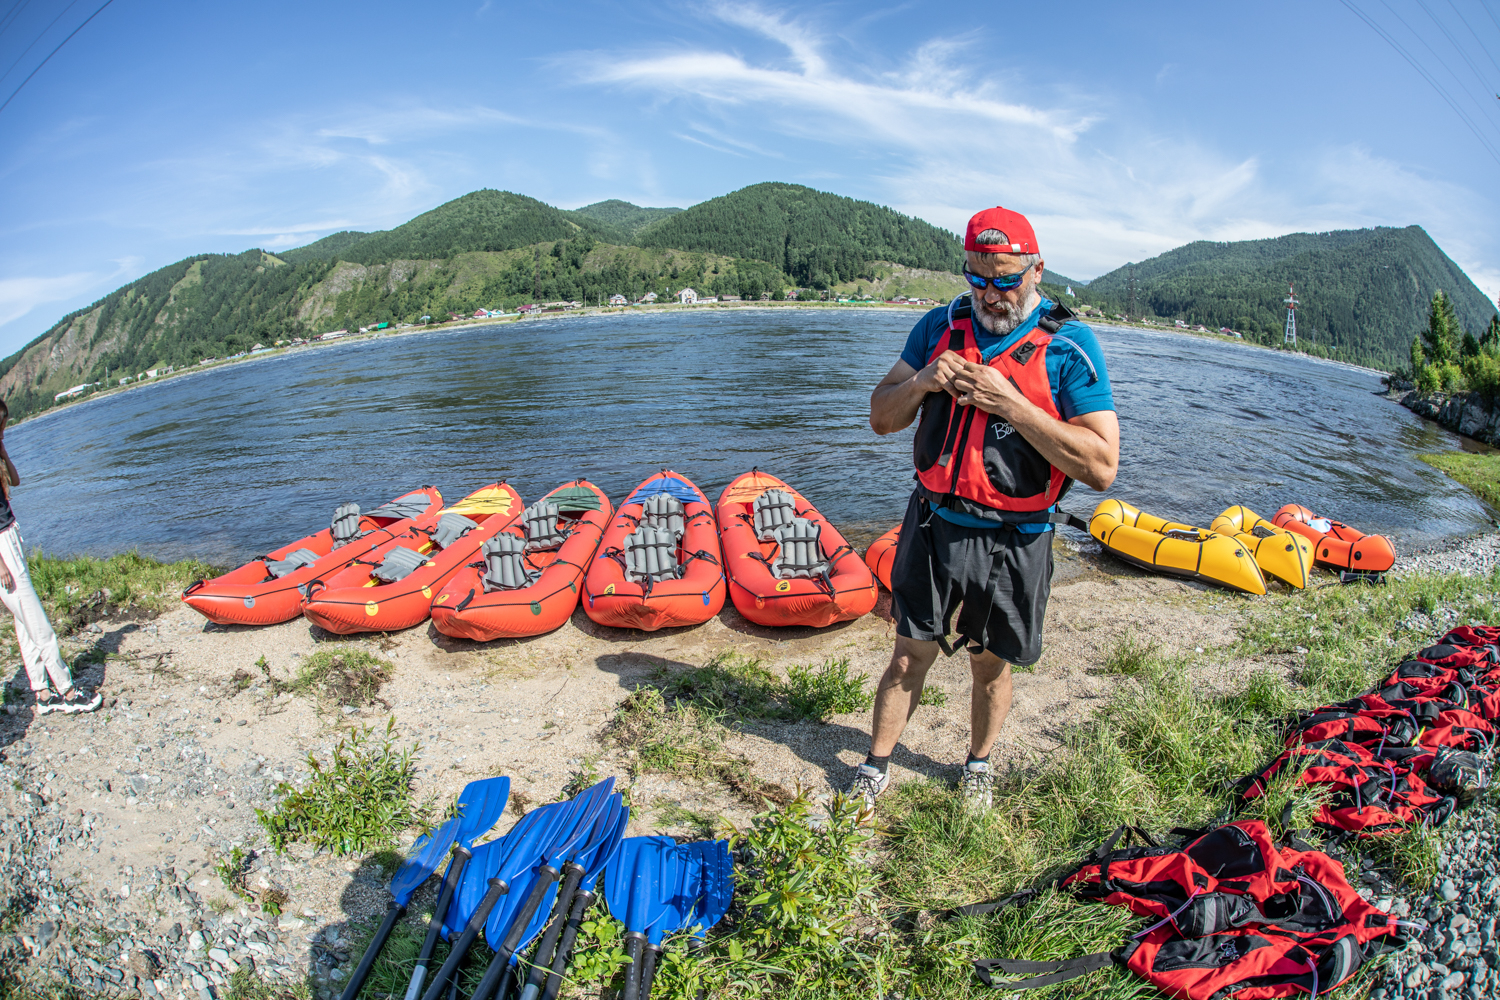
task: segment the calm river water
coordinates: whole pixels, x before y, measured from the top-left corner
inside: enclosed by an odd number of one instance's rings
[[[195,556],[228,566],[326,525],[334,505],[352,498],[367,509],[414,486],[436,483],[450,500],[504,477],[529,501],[571,477],[589,477],[616,499],[664,465],[689,476],[714,500],[726,482],[754,465],[786,478],[860,543],[899,520],[910,489],[910,431],[878,439],[867,426],[869,391],[894,362],[917,315],[905,311],[747,310],[573,318],[421,334],[312,349],[133,389],[20,424],[6,438],[24,480],[13,500],[27,543],[48,552],[107,554],[134,548],[163,559]],[[1162,516],[1205,525],[1228,504],[1247,503],[1266,517],[1292,500],[1410,546],[1489,528],[1488,512],[1471,494],[1414,457],[1420,452],[1457,447],[1460,438],[1379,397],[1376,375],[1323,362],[1188,336],[1099,327],[1123,425],[1121,473],[1110,493]],[[1079,486],[1066,505],[1086,517],[1099,497]]]

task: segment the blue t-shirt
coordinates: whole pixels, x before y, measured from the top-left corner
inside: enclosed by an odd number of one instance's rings
[[[1102,351],[1091,329],[1085,324],[1070,320],[1057,332],[1046,355],[1049,380],[1055,405],[1065,421],[1086,413],[1116,409]],[[948,308],[944,306],[931,310],[920,319],[909,335],[900,358],[918,372],[925,367],[940,343],[946,344],[948,336]],[[1007,335],[990,334],[977,320],[972,325],[982,359],[987,362],[1032,331],[1042,315],[1054,306],[1044,297],[1031,315]],[[937,513],[951,522],[966,526],[994,528],[996,523],[959,512],[938,508]],[[1016,529],[1026,533],[1052,531],[1053,525],[1043,524],[1017,524]]]

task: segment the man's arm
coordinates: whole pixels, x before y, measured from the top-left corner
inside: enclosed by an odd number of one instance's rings
[[[887,375],[872,392],[870,426],[877,434],[885,435],[904,429],[913,422],[926,395],[932,392],[945,391],[956,395],[952,387],[953,376],[962,370],[965,363],[961,356],[951,351],[945,351],[920,371],[913,369],[905,360],[898,360]]]
[[[1119,427],[1116,413],[1109,409],[1079,415],[1067,421],[1057,420],[1028,400],[996,368],[964,361],[963,369],[952,377],[952,387],[959,405],[974,405],[1007,421],[1053,465],[1065,474],[1097,491],[1103,491],[1111,485],[1118,471],[1119,451]]]

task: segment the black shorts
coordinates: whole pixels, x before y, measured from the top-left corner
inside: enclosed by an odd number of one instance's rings
[[[1044,619],[1053,569],[1052,532],[1024,533],[1011,528],[975,528],[958,525],[935,514],[929,504],[914,492],[904,519],[891,571],[892,609],[899,635],[928,642],[945,639],[952,614],[962,606],[954,631],[972,647],[983,647],[1013,665],[1028,666],[1040,659]]]

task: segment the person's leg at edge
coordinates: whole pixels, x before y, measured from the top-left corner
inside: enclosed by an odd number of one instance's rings
[[[967,760],[960,778],[960,793],[966,805],[977,810],[991,807],[993,779],[989,757],[1010,709],[1012,698],[1012,672],[1010,664],[989,650],[969,653],[972,679],[971,704],[971,735]]]
[[[39,702],[47,703],[50,690],[65,698],[75,691],[70,671],[63,660],[56,635],[31,584],[18,533],[13,525],[0,533],[0,555],[12,577],[13,585],[9,592],[0,587],[0,598],[13,616],[19,645],[31,687]]]
[[[867,807],[873,808],[875,799],[889,784],[889,758],[911,716],[918,706],[925,678],[939,651],[938,643],[898,635],[890,664],[877,685],[873,713],[871,750],[864,763],[858,766],[850,795],[862,798]]]

